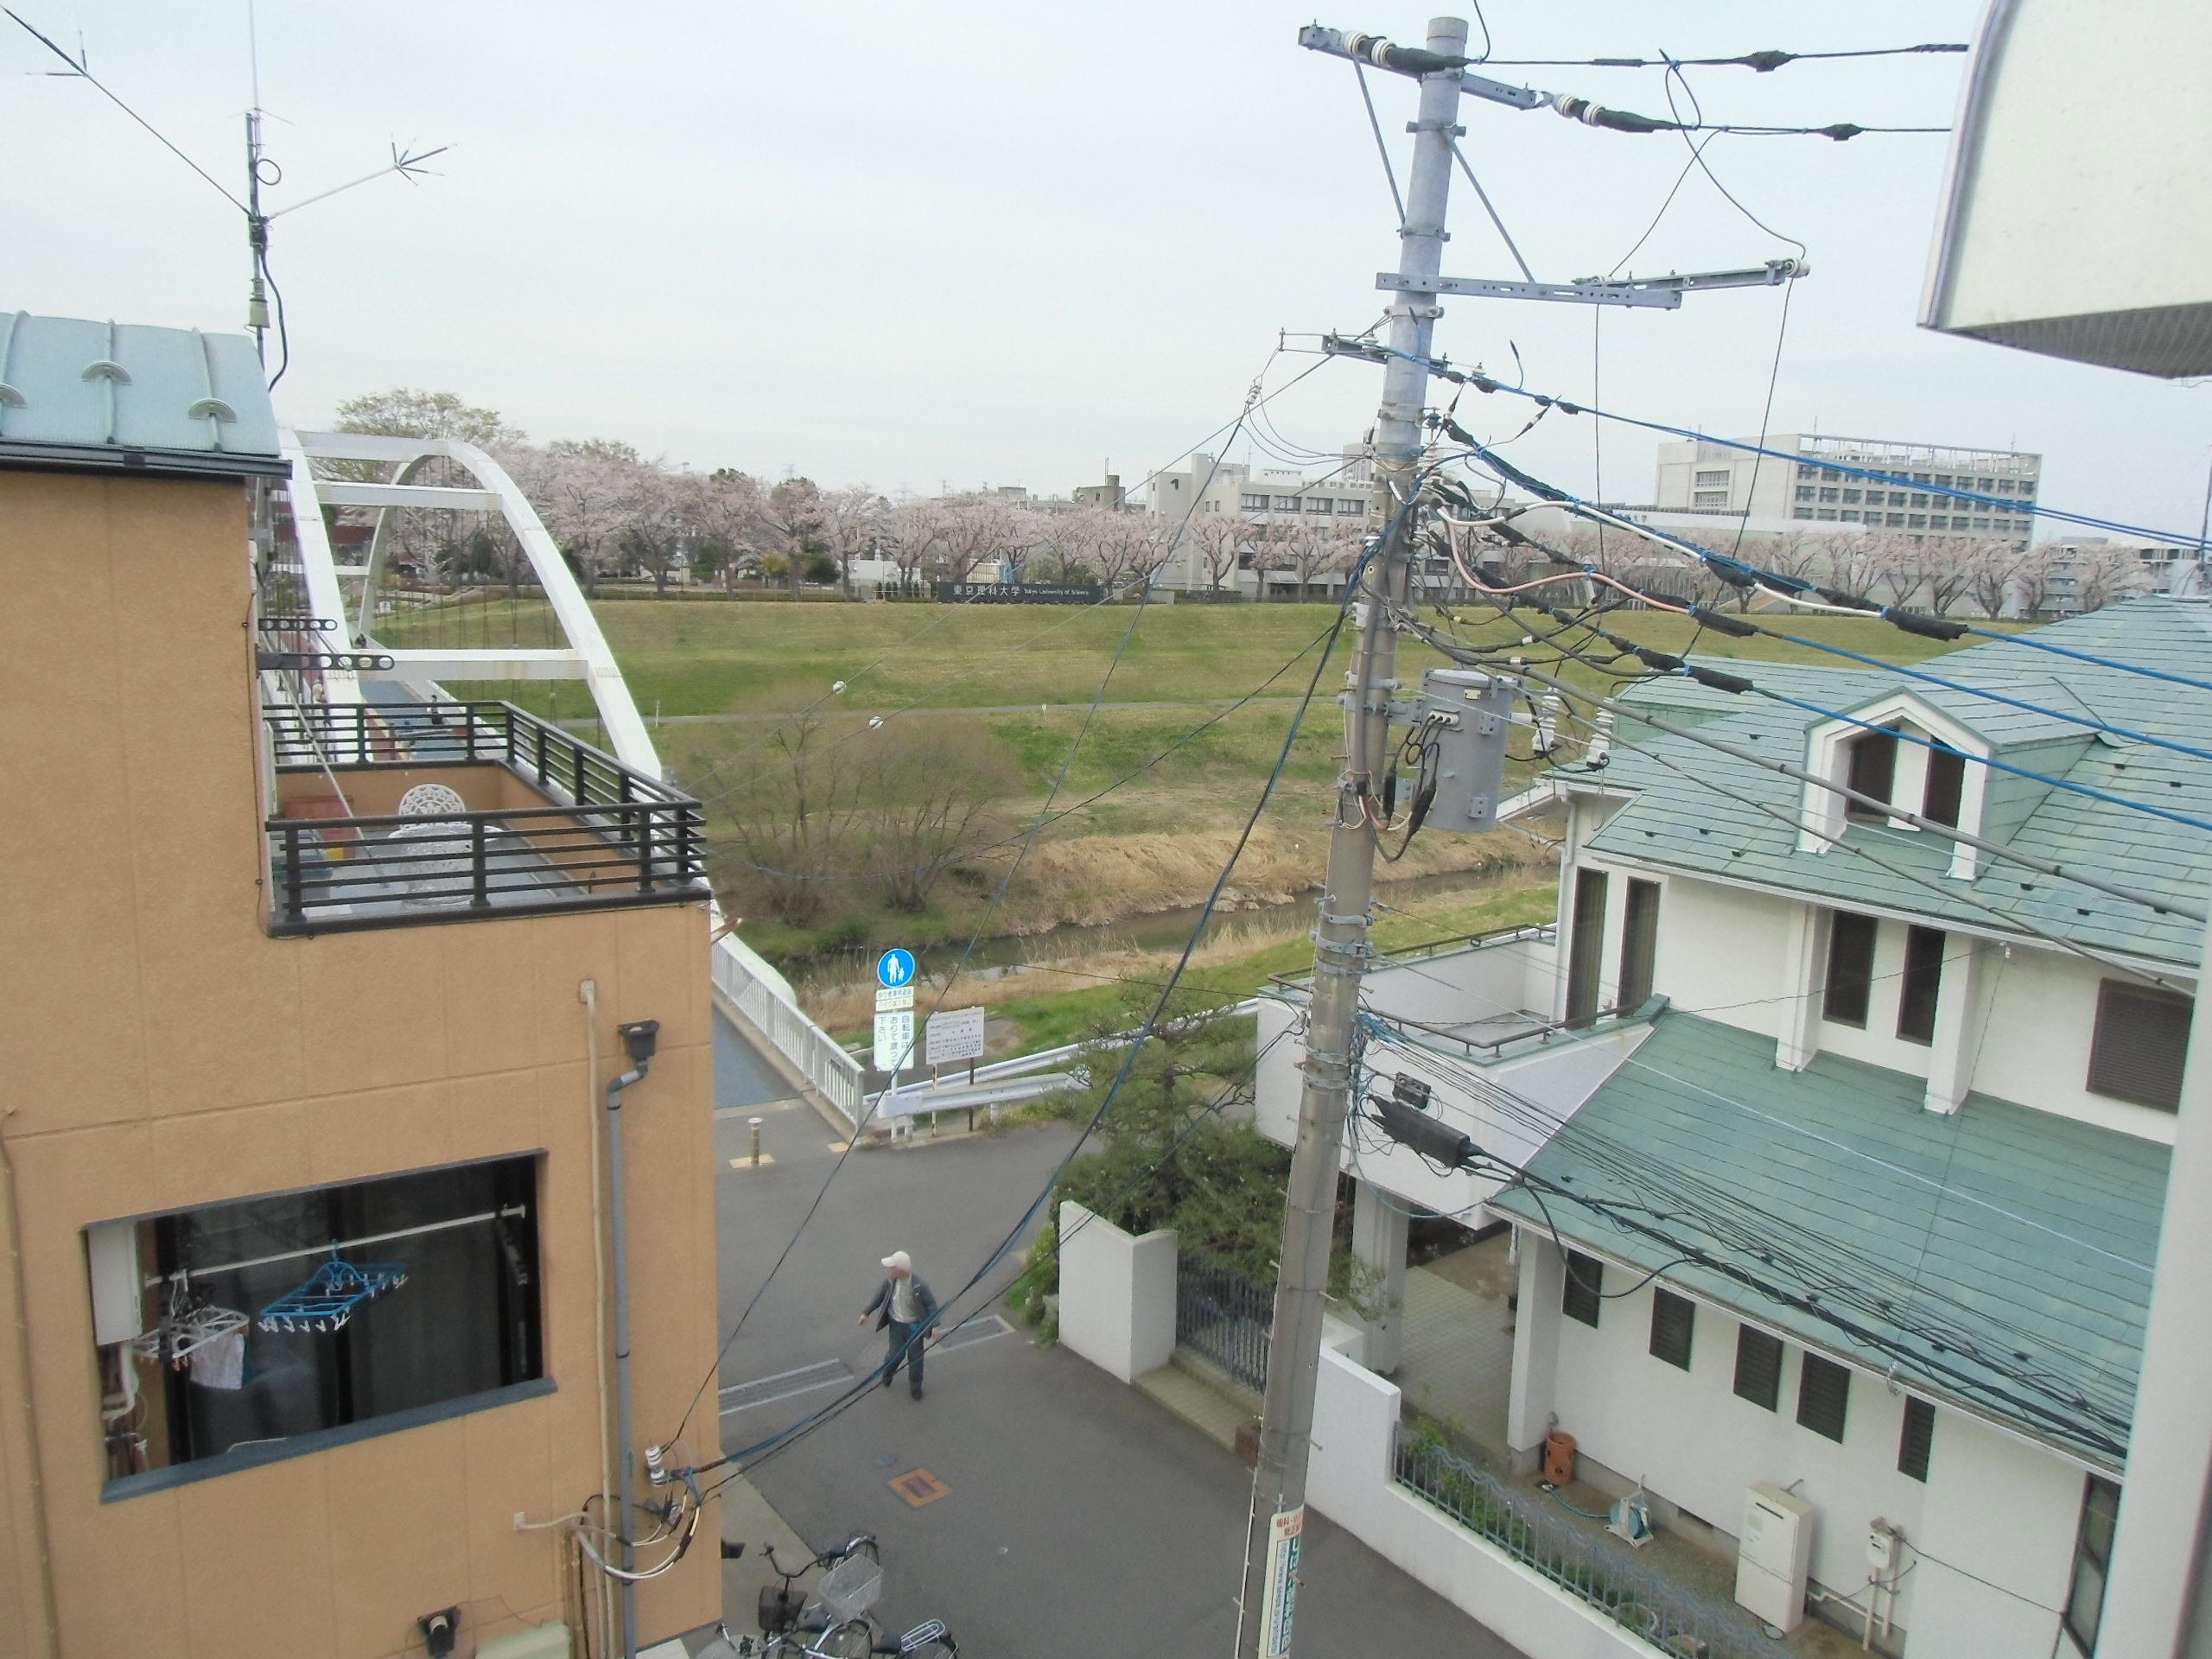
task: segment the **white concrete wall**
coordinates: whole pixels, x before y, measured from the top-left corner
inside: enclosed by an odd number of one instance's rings
[[[1558,1318],[1556,1380],[1551,1408],[1581,1451],[1732,1537],[1738,1533],[1746,1488],[1763,1482],[1791,1488],[1817,1511],[1810,1570],[1815,1580],[1834,1591],[1851,1592],[1865,1584],[1864,1533],[1867,1522],[1882,1516],[1916,1537],[1928,1488],[1896,1470],[1904,1402],[1873,1376],[1853,1375],[1841,1445],[1798,1426],[1795,1420],[1802,1350],[1786,1344],[1777,1411],[1739,1398],[1732,1391],[1738,1320],[1700,1304],[1694,1329],[1691,1369],[1686,1372],[1649,1353],[1653,1292],[1648,1288],[1603,1305],[1598,1328]],[[1914,1573],[1902,1583],[1897,1618],[1910,1628],[1923,1574]],[[1617,1265],[1606,1270],[1605,1290],[1624,1289],[1634,1279]],[[1936,1437],[1942,1441],[1957,1418],[1941,1411]]]
[[[1533,1659],[1649,1659],[1653,1649],[1395,1484],[1391,1471],[1400,1402],[1398,1388],[1334,1352],[1323,1352],[1318,1379],[1307,1497],[1313,1507]]]
[[[1924,1550],[1907,1582],[1920,1580],[1910,1650],[1912,1659],[1936,1659],[1961,1653],[2051,1656],[2068,1592],[2085,1482],[2082,1472],[1972,1421],[1947,1412],[1939,1415],[1931,1452],[1930,1478],[1922,1526],[1907,1539]]]
[[[1677,1009],[1766,1036],[1777,1034],[1793,969],[1790,955],[1792,906],[1784,900],[1677,874],[1663,878],[1653,988]],[[1618,983],[1619,912],[1626,903],[1625,872],[1615,872],[1609,919],[1605,995],[1610,999]]]
[[[1974,1087],[1980,1091],[2133,1135],[2173,1144],[2177,1115],[2091,1094],[2085,1087],[2101,980],[2111,976],[2096,965],[2068,954],[2013,946],[2009,961],[2000,956],[1986,966],[1985,978],[1992,988],[1988,1019],[1974,1076]]]
[[[1473,1066],[1413,1044],[1370,1039],[1364,1055],[1371,1087],[1387,1089],[1389,1077],[1401,1073],[1416,1076],[1431,1085],[1433,1114],[1441,1122],[1470,1135],[1478,1145],[1516,1166],[1526,1162],[1547,1138],[1518,1118],[1498,1113],[1491,1099],[1468,1086],[1471,1075],[1489,1081],[1557,1118],[1569,1118],[1651,1033],[1648,1024],[1606,1029],[1593,1036],[1557,1040],[1496,1064]],[[1370,1127],[1346,1135],[1340,1166],[1395,1197],[1442,1214],[1467,1217],[1499,1188],[1498,1177],[1465,1172],[1443,1173],[1413,1152],[1385,1141]],[[1257,1038],[1264,1052],[1258,1073],[1254,1122],[1262,1134],[1283,1146],[1294,1145],[1301,1076],[1297,1068],[1304,1047],[1296,1036],[1273,1042],[1292,1022],[1294,1011],[1281,1004],[1262,1001]]]
[[[1363,1005],[1381,1014],[1433,1024],[1453,1024],[1549,1007],[1555,950],[1548,940],[1530,938],[1506,941],[1376,968],[1363,977]]]
[[[1173,1230],[1159,1230],[1135,1237],[1077,1204],[1064,1201],[1059,1212],[1060,1239],[1058,1310],[1060,1342],[1071,1350],[1126,1382],[1167,1363],[1174,1349],[1176,1296],[1177,1236]]]

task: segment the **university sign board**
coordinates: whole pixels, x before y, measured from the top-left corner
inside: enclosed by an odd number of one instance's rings
[[[938,602],[970,604],[982,603],[1083,605],[1101,603],[1105,596],[1103,589],[1096,584],[939,582],[935,588]]]

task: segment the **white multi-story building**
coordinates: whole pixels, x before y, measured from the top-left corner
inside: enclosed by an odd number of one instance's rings
[[[2189,742],[2205,727],[2206,700],[2146,676],[1994,640],[1943,659],[1942,687],[1901,671],[1731,664],[1795,703],[1657,679],[1624,695],[1676,734],[1627,717],[1605,763],[1560,765],[1510,809],[1523,824],[1548,819],[1563,849],[1556,930],[1372,969],[1364,982],[1360,1094],[1409,1096],[1494,1160],[1449,1173],[1380,1134],[1371,1105],[1357,1103],[1344,1166],[1357,1188],[1354,1249],[1381,1287],[1355,1359],[1325,1356],[1316,1447],[1387,1446],[1404,1322],[1442,1304],[1407,1289],[1408,1212],[1508,1225],[1518,1296],[1471,1318],[1442,1387],[1472,1402],[1448,1428],[1528,1471],[1571,1434],[1575,1478],[1610,1497],[1640,1492],[1659,1529],[1732,1564],[1753,1549],[1749,1500],[1798,1517],[1805,1582],[1774,1592],[1785,1624],[1815,1608],[1905,1656],[2093,1654],[2114,1541],[2197,978],[2212,836],[2187,822],[2212,810],[2206,767],[2110,727]],[[1395,1455],[1317,1451],[1315,1502],[1471,1611],[1491,1538],[1472,1471],[1437,1478],[1433,1446],[1401,1430]],[[2197,672],[2212,638],[2206,604],[2154,596],[2050,626],[2037,640],[2167,674]],[[1262,1003],[1257,1125],[1285,1145],[1294,1139],[1303,1057],[1301,994]],[[1729,753],[1769,754],[1940,826],[1923,830]],[[1715,1653],[1739,1649],[1724,1592],[1700,1618]],[[1437,1502],[1482,1524],[1452,1552]],[[2054,866],[2094,872],[2135,899],[2046,873]],[[1943,825],[2024,855],[2024,863],[1944,836]],[[1490,1394],[1464,1377],[1485,1363],[1501,1370]]]
[[[1707,441],[1686,441],[1659,445],[1654,501],[1659,513],[1745,518],[1753,531],[1786,531],[1812,525],[1853,525],[1914,535],[1937,534],[2027,542],[2032,537],[2034,502],[2042,467],[2040,454],[1915,444],[1810,434],[1770,435],[1763,447],[1790,457],[1781,460]],[[1879,472],[1905,481],[1878,486],[1845,469]],[[1956,500],[1942,492],[1964,491],[2005,503]]]

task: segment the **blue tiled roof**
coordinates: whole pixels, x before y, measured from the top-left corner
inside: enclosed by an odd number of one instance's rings
[[[2133,1408],[2170,1154],[2164,1147],[1977,1093],[1951,1117],[1924,1111],[1923,1080],[1826,1054],[1796,1074],[1776,1067],[1773,1040],[1687,1014],[1664,1013],[1646,1043],[1543,1147],[1529,1166],[1543,1203],[1525,1186],[1501,1193],[1493,1207],[1671,1283],[1808,1345],[1844,1357],[1913,1389],[2010,1421],[2108,1468],[2121,1464]]]
[[[281,474],[277,424],[252,341],[239,335],[17,314],[0,313],[0,464],[127,468],[204,474]]]

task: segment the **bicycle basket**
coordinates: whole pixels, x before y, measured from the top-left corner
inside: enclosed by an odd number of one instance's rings
[[[882,1569],[876,1561],[857,1554],[846,1557],[829,1571],[818,1585],[818,1601],[838,1624],[861,1617],[872,1608],[880,1593]]]

